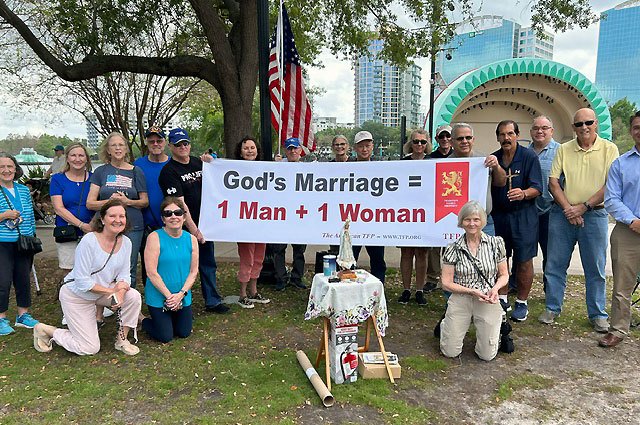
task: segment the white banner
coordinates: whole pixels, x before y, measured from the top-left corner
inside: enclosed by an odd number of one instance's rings
[[[350,230],[354,245],[402,246],[444,246],[456,239],[462,232],[457,226],[457,213],[467,200],[478,200],[484,207],[487,193],[488,171],[483,164],[484,158],[462,159],[329,163],[301,163],[244,161],[219,159],[203,164],[203,188],[199,227],[206,239],[212,241],[281,243],[338,245],[340,232],[346,219],[352,220]]]

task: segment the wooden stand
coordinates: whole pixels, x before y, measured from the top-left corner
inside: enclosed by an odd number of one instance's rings
[[[371,329],[373,328],[377,338],[387,372],[391,383],[396,384],[392,374],[384,346],[382,338],[376,325],[376,317],[372,314],[366,321],[365,345],[361,347],[358,347],[358,352],[368,352],[369,350]],[[315,367],[317,370],[324,353],[326,380],[327,387],[331,392],[330,366],[330,362],[328,348],[328,344],[330,328],[330,322],[328,318],[323,317],[323,331],[318,352],[315,363]]]

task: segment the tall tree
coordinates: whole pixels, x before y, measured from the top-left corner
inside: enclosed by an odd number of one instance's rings
[[[42,61],[60,77],[68,81],[81,81],[116,71],[199,78],[211,84],[219,94],[224,113],[224,142],[229,153],[237,139],[251,131],[251,112],[258,74],[257,0],[98,0],[90,2],[67,0],[0,0],[0,17],[18,33]],[[380,56],[401,65],[408,64],[408,57],[425,56],[433,49],[432,36],[439,44],[446,41],[454,25],[442,10],[459,10],[463,19],[472,17],[472,0],[418,0],[398,3],[391,0],[303,0],[289,6],[299,51],[306,60],[314,59],[324,45],[335,54],[340,53],[348,57],[366,52],[367,45],[373,36],[383,39],[385,44]],[[540,30],[543,24],[565,29],[575,25],[586,26],[595,20],[587,0],[532,0],[526,3],[532,9],[534,26]],[[160,57],[146,54],[142,40],[156,34],[166,39],[171,48]],[[73,58],[60,58],[51,47],[53,40],[65,44]],[[53,7],[54,13],[44,15],[38,12],[44,4]],[[167,23],[162,28],[157,23]]]
[[[621,153],[627,152],[629,150],[634,146],[634,142],[629,132],[630,126],[629,118],[635,114],[637,109],[636,104],[629,101],[626,97],[619,100],[609,107],[612,124],[612,140],[618,147]]]

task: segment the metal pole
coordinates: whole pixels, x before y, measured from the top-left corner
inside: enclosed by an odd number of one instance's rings
[[[269,161],[273,160],[270,115],[271,106],[268,85],[269,47],[269,19],[268,0],[257,0],[258,26],[258,42],[259,64],[259,81],[260,103],[260,136],[262,147],[263,159]]]
[[[434,100],[435,88],[436,66],[436,55],[432,50],[431,55],[431,61],[430,78],[429,82],[430,86],[429,93],[429,114],[428,127],[429,137],[433,140],[433,114]]]

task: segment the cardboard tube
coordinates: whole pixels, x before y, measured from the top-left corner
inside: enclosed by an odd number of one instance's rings
[[[332,407],[335,401],[333,396],[328,389],[309,360],[307,356],[301,349],[296,352],[296,357],[301,366],[317,393],[321,399],[324,407]]]

